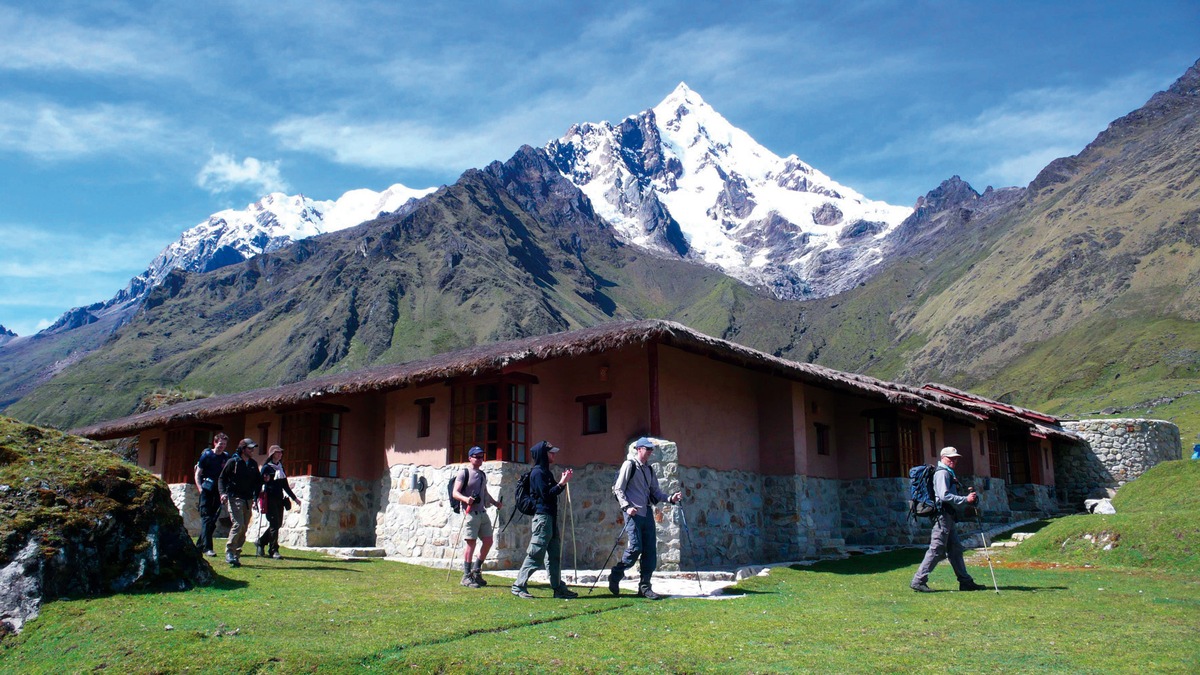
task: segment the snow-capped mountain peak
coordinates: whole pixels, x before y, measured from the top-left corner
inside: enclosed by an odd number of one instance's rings
[[[780,158],[722,116],[684,83],[680,83],[661,103],[616,125],[605,122],[573,125],[563,137],[545,146],[562,173],[588,195],[598,213],[610,221],[624,240],[659,252],[703,261],[749,283],[768,286],[780,297],[791,298],[830,295],[853,285],[862,273],[881,258],[880,241],[911,213],[911,209],[869,200],[791,155]]]

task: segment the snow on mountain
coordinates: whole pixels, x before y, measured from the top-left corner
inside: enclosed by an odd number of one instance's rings
[[[70,310],[44,332],[60,332],[91,323],[106,315],[125,316],[140,304],[140,300],[174,269],[205,272],[240,262],[261,253],[273,251],[305,238],[354,226],[385,213],[394,213],[433,191],[437,188],[413,189],[397,183],[379,193],[365,188],[349,191],[336,200],[316,201],[302,195],[270,194],[242,209],[228,209],[213,214],[206,220],[183,232],[179,239],[162,250],[145,271],[131,280],[128,286],[109,300]]]
[[[164,249],[141,277],[152,287],[172,269],[204,272],[247,259],[255,255],[276,250],[301,239],[354,226],[385,213],[395,212],[409,201],[433,192],[434,188],[415,190],[397,183],[380,193],[367,189],[351,190],[335,201],[316,201],[302,195],[287,196],[281,193],[272,193],[241,210],[228,209],[211,215],[207,220],[184,232],[178,240]]]
[[[614,125],[607,123],[573,125],[563,137],[545,146],[562,173],[588,195],[598,213],[611,222],[623,240],[666,255],[676,255],[713,265],[746,282],[768,287],[780,298],[827,296],[853,286],[882,256],[881,241],[913,211],[866,198],[791,155],[780,158],[730,123],[683,83],[657,106]]]

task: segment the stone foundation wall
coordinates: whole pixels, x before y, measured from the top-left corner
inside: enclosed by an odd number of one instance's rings
[[[183,518],[185,527],[194,541],[199,535],[201,525],[199,511],[199,494],[193,483],[168,484],[172,500]],[[230,523],[227,512],[222,506],[217,526],[214,532],[214,537],[224,538],[228,536]]]
[[[1165,461],[1182,459],[1183,451],[1179,429],[1175,424],[1160,420],[1132,419],[1064,421],[1061,426],[1083,436],[1085,444],[1057,444],[1055,450],[1055,473],[1058,490],[1073,507],[1082,508],[1083,500],[1093,496],[1104,498],[1106,489],[1115,489],[1134,479],[1156,464]]]
[[[1049,514],[1058,510],[1053,487],[1035,484],[1013,485],[1007,490],[1011,512],[1023,512],[1027,514],[1040,516]]]

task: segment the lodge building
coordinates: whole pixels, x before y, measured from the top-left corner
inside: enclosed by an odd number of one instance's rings
[[[978,491],[988,520],[1009,520],[1057,511],[1055,455],[1081,442],[1052,416],[1004,404],[941,385],[914,387],[779,358],[666,321],[646,319],[468,348],[418,361],[191,401],[74,430],[94,440],[138,436],[138,464],[167,481],[190,530],[197,528],[196,490],[190,483],[195,460],[216,431],[257,440],[260,463],[271,443],[285,447],[285,466],[303,506],[287,514],[281,540],[288,545],[378,548],[397,558],[434,566],[452,563],[459,522],[448,507],[445,486],[474,444],[486,449],[490,488],[510,505],[515,478],[527,468],[529,447],[543,438],[562,448],[559,465],[576,469],[569,502],[559,508],[576,539],[564,541],[564,567],[597,568],[603,561],[619,528],[620,515],[609,488],[631,440],[645,434],[668,441],[652,460],[666,490],[682,489],[691,540],[685,542],[672,506],[659,513],[662,567],[719,567],[803,559],[846,544],[899,544],[927,542],[927,526],[907,519],[907,468],[935,461],[938,449],[952,444],[964,455],[958,474]],[[488,567],[509,568],[519,565],[528,537],[528,524],[519,522],[499,536]],[[506,507],[497,520],[508,521],[512,510]]]

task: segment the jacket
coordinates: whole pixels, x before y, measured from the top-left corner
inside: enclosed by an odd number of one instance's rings
[[[957,494],[958,479],[951,468],[939,462],[936,468],[933,479],[934,492],[940,512],[952,516],[956,516],[956,506],[968,504],[968,498]]]
[[[228,498],[241,498],[251,500],[255,498],[262,485],[262,479],[257,463],[251,458],[247,457],[243,454],[236,453],[225,464],[220,475],[219,484],[220,493]]]
[[[531,448],[531,455],[535,465],[530,474],[530,493],[535,501],[535,514],[557,516],[557,497],[564,491],[565,487],[558,484],[549,466],[549,459],[546,444],[540,443]]]

